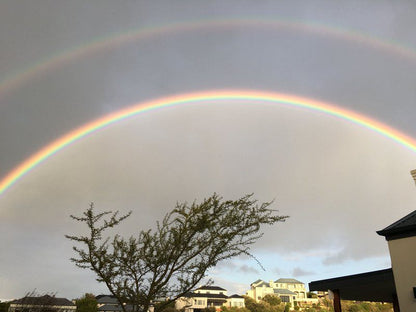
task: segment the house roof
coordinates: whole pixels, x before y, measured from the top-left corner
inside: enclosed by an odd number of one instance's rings
[[[98,311],[115,311],[113,312],[123,311],[121,306],[119,305],[110,304],[106,304],[98,308]],[[125,307],[127,311],[128,311],[132,310],[132,306],[130,305],[126,305]]]
[[[115,296],[111,295],[97,295],[96,298],[97,302],[101,304],[118,304],[118,301]]]
[[[315,281],[309,283],[309,291],[325,291],[338,289],[340,294],[341,299],[346,300],[368,301],[381,302],[393,302],[393,297],[395,296],[396,292],[392,268],[388,269],[364,273],[346,276],[323,280]]]
[[[382,230],[377,231],[378,235],[385,236],[386,240],[391,240],[408,237],[416,236],[416,210],[415,210]]]
[[[270,284],[266,282],[262,281],[261,282],[261,283],[253,285],[255,287],[261,287],[265,286],[270,287]]]
[[[105,297],[115,298],[115,296],[113,295],[109,295],[101,294],[99,295],[98,295],[95,297],[97,300]]]
[[[197,290],[211,290],[226,291],[226,289],[216,286],[202,286],[196,289]]]
[[[273,290],[275,294],[293,295],[295,295],[297,294],[287,289],[275,289]]]
[[[281,278],[277,280],[276,279],[275,283],[290,283],[299,284],[303,284],[303,283],[295,279],[291,278]]]
[[[257,280],[250,284],[251,285],[257,284],[261,282],[265,283],[264,282],[264,281],[260,279]]]
[[[205,293],[198,293],[190,292],[185,294],[184,293],[184,297],[193,298],[211,298],[226,299],[229,297],[223,294],[219,294]]]
[[[65,298],[58,298],[53,296],[47,295],[43,295],[45,296],[31,297],[25,297],[11,301],[10,303],[13,304],[22,304],[33,305],[37,305],[62,306],[75,306],[75,304],[69,300]]]
[[[236,294],[232,294],[234,295],[229,296],[229,298],[237,298],[244,299],[244,297],[240,295]]]

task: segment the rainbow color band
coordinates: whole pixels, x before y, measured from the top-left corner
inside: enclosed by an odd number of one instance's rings
[[[260,28],[267,30],[282,29],[286,30],[303,32],[337,39],[348,42],[365,45],[380,51],[384,51],[413,62],[416,61],[416,54],[415,49],[396,42],[382,40],[364,33],[349,29],[336,28],[332,26],[302,21],[283,20],[281,19],[271,20],[245,17],[247,18],[237,18],[225,20],[200,20],[175,23],[150,27],[146,27],[136,30],[132,30],[121,33],[114,33],[104,37],[100,37],[78,46],[67,49],[48,56],[25,68],[17,72],[8,74],[5,78],[0,81],[0,98],[13,90],[18,89],[21,85],[37,76],[50,72],[75,60],[92,55],[127,44],[155,38],[161,36],[208,30],[224,30],[224,28],[237,29],[241,27]]]
[[[416,140],[395,129],[373,119],[353,111],[338,107],[328,103],[286,94],[266,92],[250,90],[215,90],[193,93],[188,93],[167,97],[160,98],[136,104],[110,114],[90,122],[68,133],[49,144],[31,156],[15,168],[0,181],[0,195],[35,167],[65,147],[78,140],[83,138],[92,133],[112,124],[126,119],[133,116],[153,110],[192,103],[203,103],[208,104],[213,101],[228,101],[232,100],[251,101],[258,101],[302,108],[313,111],[317,111],[332,116],[360,125],[392,140],[416,152]]]

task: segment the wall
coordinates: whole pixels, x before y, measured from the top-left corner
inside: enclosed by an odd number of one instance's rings
[[[402,311],[416,311],[416,300],[413,294],[413,287],[416,287],[416,237],[404,238],[387,241],[389,248],[396,288],[401,312]]]

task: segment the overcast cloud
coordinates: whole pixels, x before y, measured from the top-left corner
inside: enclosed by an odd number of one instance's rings
[[[287,106],[259,102],[215,101],[207,105],[194,103],[149,112],[109,126],[72,144],[30,171],[0,197],[0,298],[17,298],[36,288],[39,292],[57,292],[58,297],[77,298],[86,292],[107,293],[105,287],[97,283],[90,272],[78,269],[68,260],[72,255],[71,243],[63,235],[83,230],[69,219],[69,214],[79,214],[93,201],[99,210],[133,210],[133,214],[118,231],[126,236],[151,227],[179,201],[201,200],[215,192],[232,199],[251,192],[261,201],[274,200],[273,208],[290,217],[286,222],[264,229],[265,234],[252,251],[264,267],[264,272],[254,259],[235,259],[209,272],[217,285],[242,294],[258,277],[267,281],[292,276],[304,282],[386,268],[391,266],[386,241],[375,233],[415,209],[416,189],[408,171],[416,167],[415,152],[366,128],[324,114]],[[350,1],[341,3],[332,1],[49,1],[6,1],[0,3],[0,178],[4,176],[28,157],[55,139],[88,122],[136,103],[176,94],[221,89],[245,89],[283,93],[328,102],[380,121],[412,137],[416,137],[416,94],[414,86],[416,75],[416,5],[408,1]],[[131,41],[115,43],[117,36],[155,27],[163,30]],[[109,43],[103,48],[92,50],[91,44],[99,41]],[[76,49],[84,52],[75,57],[63,57]]]

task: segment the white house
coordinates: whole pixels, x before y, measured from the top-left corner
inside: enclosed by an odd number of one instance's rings
[[[215,308],[218,312],[222,306],[233,307],[244,307],[244,297],[237,295],[228,296],[227,291],[223,288],[216,286],[204,286],[197,289],[193,292],[188,293],[182,297],[175,301],[175,309],[184,309],[185,312],[199,312],[206,308]]]
[[[257,302],[263,299],[268,294],[277,296],[281,298],[282,302],[289,302],[293,304],[295,302],[313,302],[318,300],[307,297],[307,292],[303,283],[295,279],[291,278],[281,278],[275,281],[270,280],[268,283],[260,279],[254,282],[250,286],[250,290],[248,290],[246,294],[250,297],[256,300]]]

